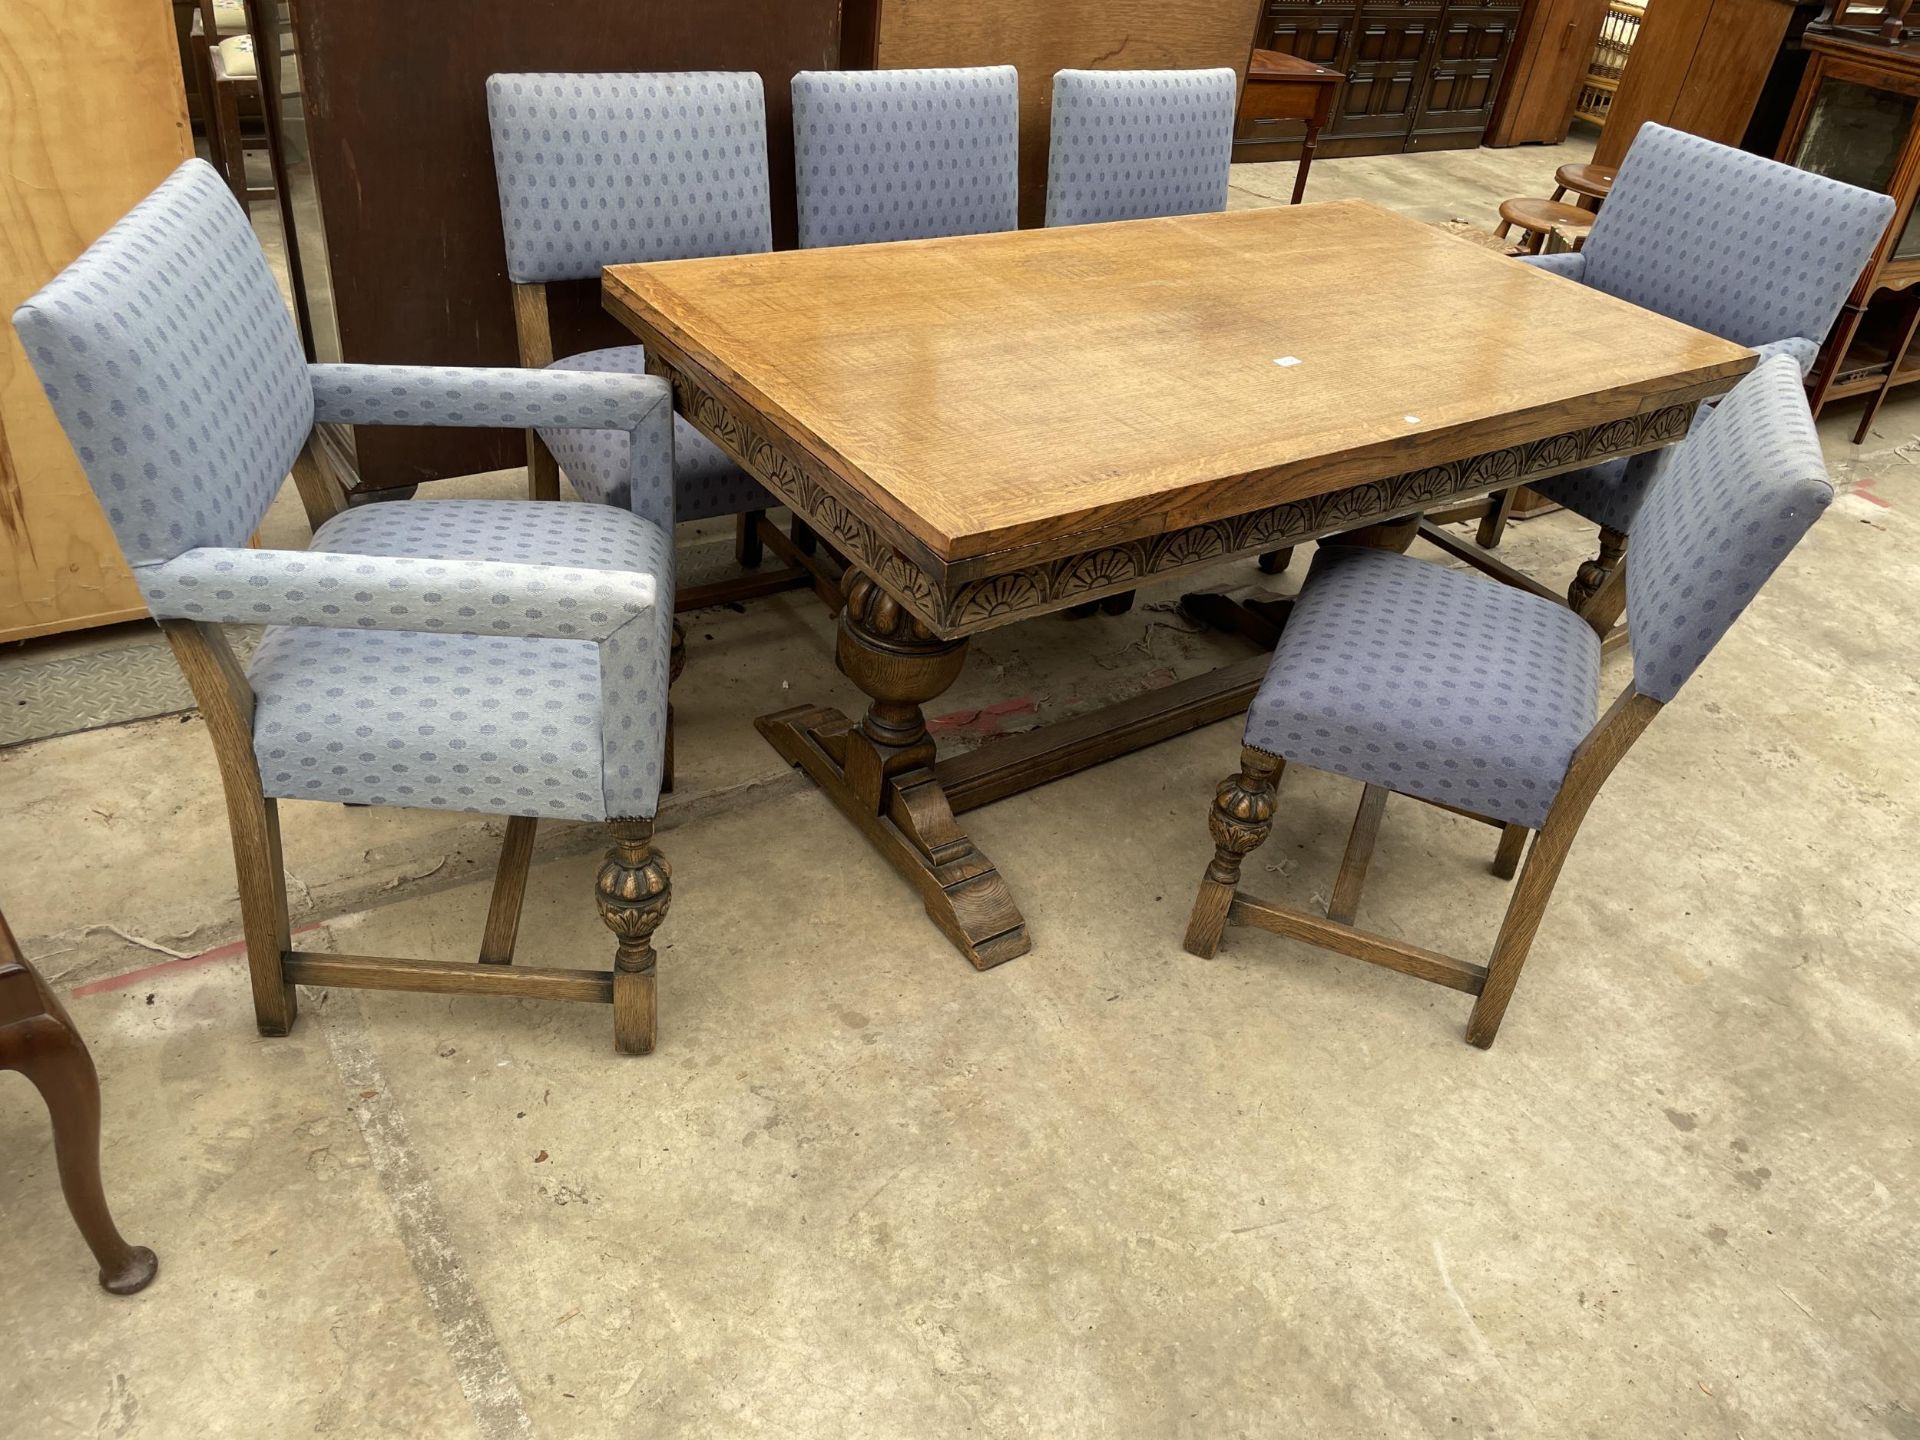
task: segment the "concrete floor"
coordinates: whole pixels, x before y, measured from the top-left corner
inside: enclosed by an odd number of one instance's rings
[[[1033,953],[982,976],[945,946],[904,884],[756,738],[750,717],[807,699],[852,705],[818,607],[791,598],[693,617],[692,662],[677,692],[682,785],[662,815],[676,898],[662,933],[660,1050],[620,1061],[603,1008],[310,990],[296,1035],[271,1042],[252,1033],[218,779],[197,717],[167,718],[0,751],[0,903],[91,1039],[105,1086],[108,1182],[124,1230],[161,1253],[160,1280],[136,1300],[104,1297],[59,1203],[44,1115],[25,1084],[0,1085],[1,1433],[149,1435],[1524,1436],[1920,1436],[1920,1043],[1913,857],[1920,839],[1920,402],[1895,402],[1858,452],[1843,409],[1823,429],[1844,496],[1603,791],[1553,905],[1496,1050],[1463,1045],[1466,997],[1249,931],[1203,962],[1178,943],[1208,845],[1205,805],[1238,749],[1228,722],[967,817],[1027,913]],[[499,825],[478,818],[287,805],[288,855],[302,946],[464,959],[476,945]],[[1146,592],[1130,617],[1038,622],[983,637],[939,717],[949,745],[1136,692],[1247,652],[1174,614],[1174,586]],[[1405,801],[1391,805],[1361,923],[1467,955],[1489,945],[1507,889],[1487,873],[1490,831]],[[1543,190],[1560,152],[1528,150],[1319,162],[1314,195],[1371,194],[1431,219],[1486,215],[1485,197]],[[1247,865],[1249,888],[1323,904],[1358,787],[1311,772],[1288,777],[1273,838]],[[545,826],[521,946],[528,962],[603,964],[611,947],[591,905],[593,830]],[[1561,577],[1589,550],[1592,530],[1562,514],[1515,526],[1506,548],[1517,564]],[[1237,171],[1236,203],[1285,193],[1289,167]],[[1240,561],[1208,578],[1249,587],[1262,578]]]

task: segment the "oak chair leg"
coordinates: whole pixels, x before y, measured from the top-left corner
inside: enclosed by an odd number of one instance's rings
[[[1494,548],[1498,546],[1510,518],[1518,492],[1518,487],[1511,487],[1493,496],[1486,514],[1482,516],[1476,538],[1477,543],[1484,548]]]
[[[651,937],[666,916],[671,900],[671,871],[666,859],[652,844],[653,821],[646,819],[620,819],[607,822],[613,841],[595,879],[596,904],[603,921],[618,939],[612,988],[616,1050],[623,1054],[645,1055],[654,1049],[656,1034],[655,954]]]
[[[1263,573],[1272,575],[1282,573],[1289,567],[1295,548],[1290,546],[1281,549],[1264,553],[1258,558],[1258,568]]]
[[[479,955],[480,964],[511,965],[524,901],[537,823],[533,817],[515,816],[508,818]]]
[[[1567,592],[1567,604],[1577,612],[1584,612],[1587,605],[1603,588],[1622,560],[1628,537],[1622,532],[1602,526],[1599,537],[1599,554],[1594,558],[1582,563]]]
[[[1357,907],[1376,844],[1388,793],[1384,787],[1369,784],[1365,787],[1326,913],[1329,920],[1351,926],[1357,913]]]
[[[1533,845],[1493,947],[1485,982],[1471,1013],[1466,1032],[1467,1042],[1484,1050],[1492,1046],[1538,930],[1578,825],[1578,818],[1558,827],[1549,822]]]
[[[662,793],[672,793],[675,781],[675,737],[676,729],[673,705],[669,698],[662,773]],[[671,627],[669,681],[669,697],[671,689],[685,669],[687,658],[685,631],[677,617]]]
[[[1511,880],[1516,872],[1530,831],[1523,825],[1509,824],[1502,827],[1502,833],[1491,868],[1494,875],[1504,880]]]
[[[557,460],[536,430],[530,429],[526,432],[528,460],[529,498],[538,501],[560,499],[560,470]]]
[[[736,518],[735,550],[737,563],[744,569],[757,569],[764,561],[764,545],[758,526],[765,512],[757,510],[743,513]]]
[[[1275,791],[1285,760],[1251,748],[1244,748],[1238,772],[1219,783],[1209,815],[1209,827],[1215,842],[1215,854],[1203,875],[1184,941],[1185,951],[1201,958],[1212,958],[1218,951],[1244,858],[1269,837],[1275,808]]]

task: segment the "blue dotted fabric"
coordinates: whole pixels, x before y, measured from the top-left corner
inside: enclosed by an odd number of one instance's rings
[[[1054,75],[1045,224],[1056,226],[1219,211],[1226,207],[1238,89],[1236,72],[1222,68],[1189,70],[1061,70]]]

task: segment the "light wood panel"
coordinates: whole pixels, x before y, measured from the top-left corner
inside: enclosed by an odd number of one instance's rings
[[[171,10],[155,0],[6,0],[0,7],[0,320],[6,327],[0,339],[0,641],[138,617],[146,613],[110,530],[47,403],[10,323],[13,310],[111,225],[192,151]]]
[[[1663,0],[1648,7],[1594,155],[1594,163],[1618,166],[1642,124],[1651,120],[1730,145],[1739,144],[1793,13],[1792,0]]]
[[[851,502],[936,564],[1059,542],[1085,549],[1137,531],[1159,533],[1717,394],[1753,365],[1753,352],[1357,201],[1114,224],[609,269],[607,304],[665,357],[683,356],[814,457]]]
[[[1021,224],[1038,226],[1043,216],[1052,77],[1061,68],[1122,69],[1228,67],[1244,77],[1263,0],[1003,0],[867,0],[874,10],[872,64],[881,69],[1010,64],[1020,71],[1021,141]],[[849,62],[853,64],[854,31],[848,23]]]

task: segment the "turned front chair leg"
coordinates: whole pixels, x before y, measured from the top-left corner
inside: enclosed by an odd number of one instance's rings
[[[1183,945],[1188,953],[1210,959],[1218,950],[1244,857],[1267,839],[1272,827],[1277,783],[1285,760],[1248,747],[1242,751],[1240,771],[1219,783],[1209,816],[1209,825],[1217,849],[1204,874]]]
[[[1602,589],[1621,561],[1628,538],[1625,533],[1603,526],[1600,531],[1598,556],[1582,564],[1567,593],[1567,603],[1577,612],[1583,612],[1590,601]]]
[[[618,939],[612,985],[616,1048],[622,1054],[649,1054],[654,1047],[656,1030],[655,955],[651,936],[665,918],[671,899],[671,871],[665,858],[652,844],[653,821],[645,819],[620,819],[607,822],[613,841],[595,879],[596,901],[602,920]]]

